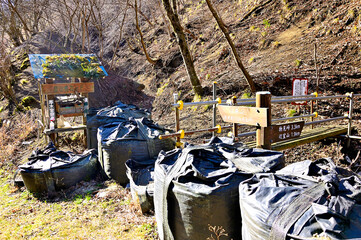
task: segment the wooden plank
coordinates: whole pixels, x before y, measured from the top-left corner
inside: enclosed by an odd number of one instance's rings
[[[301,136],[301,133],[304,125],[304,121],[296,121],[298,122],[294,122],[276,125],[272,125],[272,136],[271,138],[273,143],[299,137]]]
[[[316,141],[322,140],[327,138],[334,137],[345,134],[347,131],[347,127],[346,127],[340,126],[342,127],[320,127],[312,129],[307,130],[302,132],[300,137],[279,142],[275,143],[272,144],[272,148],[270,149],[280,151],[285,149],[292,148],[305,144],[310,143]],[[249,147],[252,148],[256,147],[256,142],[253,141],[245,144]]]
[[[48,84],[42,84],[41,86],[43,95],[44,94],[52,95],[63,94],[86,93],[94,92],[94,82],[84,82],[80,83],[68,83]]]
[[[84,113],[71,113],[67,114],[57,114],[57,117],[63,116],[64,117],[71,117],[84,116]]]
[[[57,128],[53,130],[47,129],[44,130],[44,132],[47,136],[48,135],[61,132],[73,131],[80,130],[84,130],[86,129],[86,125],[77,125],[79,126],[75,126],[66,128]]]
[[[243,106],[242,106],[217,105],[218,108],[223,120],[226,122],[237,123],[254,126],[257,126],[266,127],[270,125],[267,118],[267,113],[268,109],[266,108],[247,107]]]

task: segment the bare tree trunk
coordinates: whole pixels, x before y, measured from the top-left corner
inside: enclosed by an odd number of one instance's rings
[[[127,5],[128,5],[134,9],[135,8],[139,9],[138,10],[138,13],[147,21],[149,25],[153,27],[154,25],[149,19],[138,7],[134,5],[134,6],[128,2],[127,1]]]
[[[127,0],[126,6],[125,8],[123,17],[119,31],[119,35],[118,40],[116,44],[112,58],[110,64],[110,69],[113,69],[114,65],[113,67],[115,57],[116,55],[117,50],[118,52],[120,42],[121,42],[122,37],[122,33],[125,20],[127,15],[128,5],[129,0]]]
[[[29,28],[26,22],[22,16],[19,12],[16,5],[17,3],[17,1],[15,1],[15,5],[14,6],[11,0],[8,0],[8,5],[12,10],[18,17],[23,25],[24,29],[27,34],[27,35],[31,35],[32,33],[32,32]]]
[[[252,78],[249,74],[248,72],[243,65],[238,54],[233,42],[229,34],[228,30],[225,26],[224,22],[223,21],[214,8],[211,2],[211,0],[206,0],[208,7],[216,21],[219,27],[222,31],[232,51],[235,60],[238,66],[241,70],[243,74],[243,75],[247,82],[250,88],[253,93],[256,92],[256,88]]]
[[[203,90],[198,77],[196,73],[192,57],[189,50],[186,40],[185,35],[182,29],[183,29],[180,23],[178,15],[175,11],[177,9],[176,4],[176,0],[173,0],[173,8],[171,5],[169,0],[162,0],[165,10],[175,33],[177,37],[178,44],[184,61],[187,71],[189,77],[193,88],[196,95],[202,96],[203,94]]]
[[[83,53],[85,52],[85,48],[86,32],[87,30],[85,24],[85,18],[86,16],[84,14],[84,5],[83,8],[81,15],[81,19],[82,35],[82,43],[81,52]]]
[[[166,19],[166,18],[161,8],[160,1],[162,0],[156,0],[157,4],[159,8],[159,10],[161,13],[161,15],[163,19],[164,23],[166,26],[167,31],[170,38],[172,38],[171,32],[170,28],[169,23]]]
[[[147,61],[153,65],[155,65],[156,64],[156,60],[153,60],[149,55],[145,45],[143,35],[139,25],[138,16],[138,9],[137,0],[135,0],[134,8],[135,12],[136,28],[140,36],[140,39],[142,47],[146,57]]]

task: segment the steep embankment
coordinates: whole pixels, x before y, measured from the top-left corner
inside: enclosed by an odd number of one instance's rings
[[[316,58],[321,77],[320,88],[322,92],[327,90],[337,92],[358,91],[361,86],[358,73],[360,65],[359,26],[359,12],[356,1],[274,1],[258,1],[254,4],[247,5],[248,1],[231,2],[223,1],[216,3],[217,9],[227,25],[245,66],[256,82],[259,90],[269,90],[276,95],[290,94],[292,77],[308,77],[310,81],[310,91],[314,91],[316,75],[314,57],[314,44],[317,50]],[[170,113],[169,105],[172,101],[171,93],[179,92],[182,100],[192,100],[193,96],[175,38],[168,35],[166,25],[149,27],[144,20],[142,27],[150,55],[155,59],[162,59],[163,66],[153,66],[146,61],[141,49],[137,47],[136,40],[132,42],[134,51],[130,50],[125,41],[119,53],[119,64],[127,76],[138,81],[146,86],[145,92],[155,97],[153,105],[155,116],[161,117],[165,113]],[[207,7],[205,1],[180,5],[179,14],[185,29],[190,49],[192,53],[197,72],[205,89],[206,97],[210,95],[210,86],[213,81],[217,81],[221,90],[219,94],[223,97],[234,95],[240,96],[243,91],[248,91],[246,83],[243,79],[240,71],[235,64],[231,53],[221,32]]]

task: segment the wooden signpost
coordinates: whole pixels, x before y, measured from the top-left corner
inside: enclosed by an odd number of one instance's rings
[[[57,145],[57,134],[60,132],[72,131],[77,130],[84,130],[84,135],[86,140],[87,135],[86,130],[86,117],[84,111],[89,106],[85,106],[83,102],[78,104],[71,104],[68,106],[63,106],[58,101],[57,103],[56,97],[60,95],[81,95],[84,99],[88,99],[88,93],[94,92],[94,82],[71,82],[67,83],[47,83],[39,85],[40,89],[40,97],[42,105],[42,110],[43,116],[42,121],[45,126],[44,133],[49,136],[52,141]],[[75,126],[64,128],[57,128],[57,118],[61,116],[66,117],[71,117],[82,116],[82,124]],[[52,120],[55,128],[51,130],[50,124]]]
[[[218,108],[223,119],[226,122],[236,123],[248,125],[255,126],[257,127],[256,136],[256,144],[257,148],[271,149],[271,144],[277,142],[299,137],[301,134],[304,125],[304,121],[295,122],[277,125],[271,125],[271,96],[270,92],[257,92],[256,97],[256,107],[235,106],[227,105],[218,105]]]

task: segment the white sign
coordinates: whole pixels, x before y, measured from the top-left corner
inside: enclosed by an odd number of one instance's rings
[[[297,96],[308,95],[308,79],[302,78],[294,78],[293,81],[293,96]],[[307,103],[307,101],[296,101],[298,102],[294,102],[291,104],[298,105],[306,105]]]

